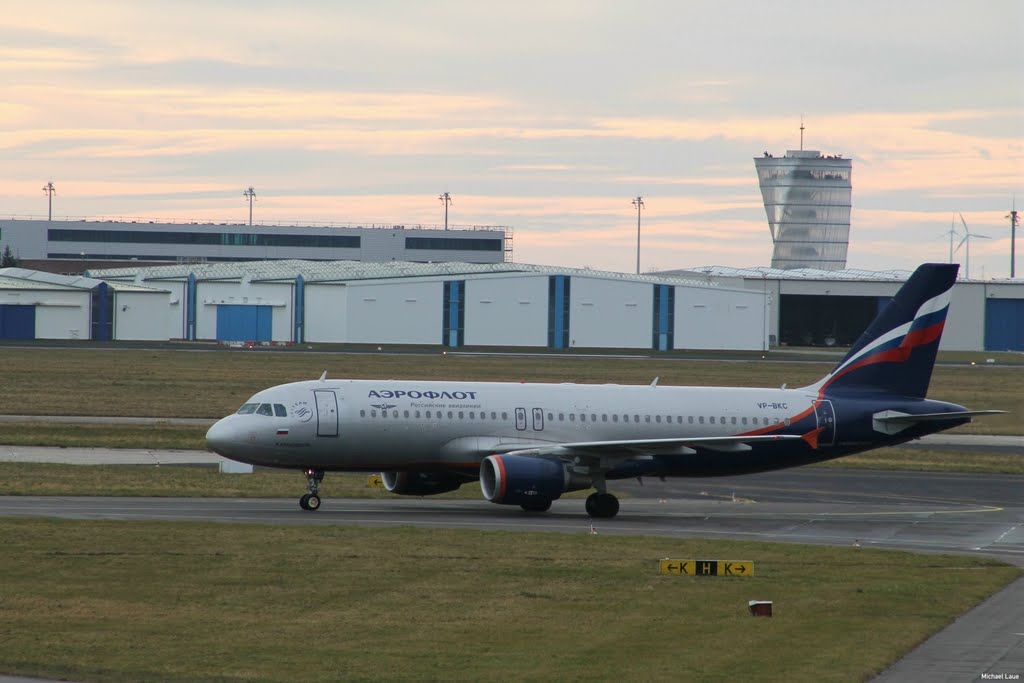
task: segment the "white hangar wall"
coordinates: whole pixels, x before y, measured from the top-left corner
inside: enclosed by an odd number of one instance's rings
[[[547,347],[548,309],[548,276],[540,276],[528,276],[492,277],[466,280],[465,307],[465,328],[464,343],[469,346],[504,346]]]
[[[347,304],[349,287],[344,283],[307,283],[304,288],[304,339],[308,342],[336,342],[348,340],[348,317]]]
[[[674,349],[685,349],[767,350],[768,346],[768,329],[767,298],[764,293],[757,291],[711,288],[681,287],[677,289],[675,306]]]
[[[49,291],[35,300],[35,333],[37,339],[89,339],[91,334],[90,307],[90,291]]]
[[[171,294],[166,292],[149,292],[115,291],[113,316],[114,324],[114,339],[119,340],[167,340],[171,338],[171,329],[176,311],[170,306]]]
[[[348,331],[346,341],[352,343],[426,344],[440,344],[442,337],[442,307],[443,283],[439,281],[415,282],[397,280],[386,283],[349,282],[348,287],[347,317]],[[323,313],[306,309],[306,318]]]
[[[653,284],[646,282],[633,282],[574,276],[571,280],[570,313],[570,347],[641,348],[649,349],[652,345],[653,321]]]

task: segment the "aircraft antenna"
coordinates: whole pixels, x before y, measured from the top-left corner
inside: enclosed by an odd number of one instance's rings
[[[800,150],[803,151],[804,139],[804,132],[805,128],[803,120],[803,115],[801,112],[800,129],[799,127],[800,133]]]
[[[660,377],[661,376],[656,376],[649,386],[654,387],[656,387],[658,384]]]
[[[327,372],[326,368],[318,379],[322,382],[326,380]]]
[[[55,188],[51,180],[41,189],[48,195],[48,221],[52,221],[52,196],[56,193]]]

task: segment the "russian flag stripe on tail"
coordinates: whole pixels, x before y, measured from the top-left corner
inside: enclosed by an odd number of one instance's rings
[[[924,398],[927,391],[959,266],[955,264],[923,264],[916,270],[891,301],[879,314],[832,372],[812,387],[821,394],[859,391],[900,395],[915,398]]]

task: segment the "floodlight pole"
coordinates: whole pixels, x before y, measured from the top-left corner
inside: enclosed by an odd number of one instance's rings
[[[1018,213],[1015,209],[1010,212],[1009,217],[1011,221],[1011,239],[1010,262],[1010,275],[1011,279],[1015,277],[1015,250],[1016,228],[1019,224],[1019,217]]]
[[[636,267],[636,274],[640,275],[640,246],[641,224],[641,210],[645,207],[642,196],[638,196],[630,202],[637,210],[637,244]]]
[[[452,200],[448,192],[444,192],[443,194],[439,195],[439,200],[444,204],[445,210],[444,229],[448,231],[448,206],[451,204]]]
[[[55,193],[55,188],[51,180],[42,188],[44,192],[48,195],[48,221],[52,221],[52,197]]]
[[[255,198],[256,194],[254,189],[251,185],[243,192],[243,196],[247,198],[249,202],[249,226],[253,226],[253,202]]]

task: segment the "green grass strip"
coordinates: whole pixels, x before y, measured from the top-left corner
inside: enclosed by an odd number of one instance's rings
[[[854,681],[867,679],[972,606],[1021,574],[1021,570],[981,558],[918,555],[880,550],[661,538],[350,527],[0,519],[4,551],[0,556],[0,672],[91,681],[625,680],[750,681]],[[656,570],[661,557],[752,560],[756,565],[753,578],[661,577]],[[748,599],[773,600],[775,617],[754,619],[746,611]]]

